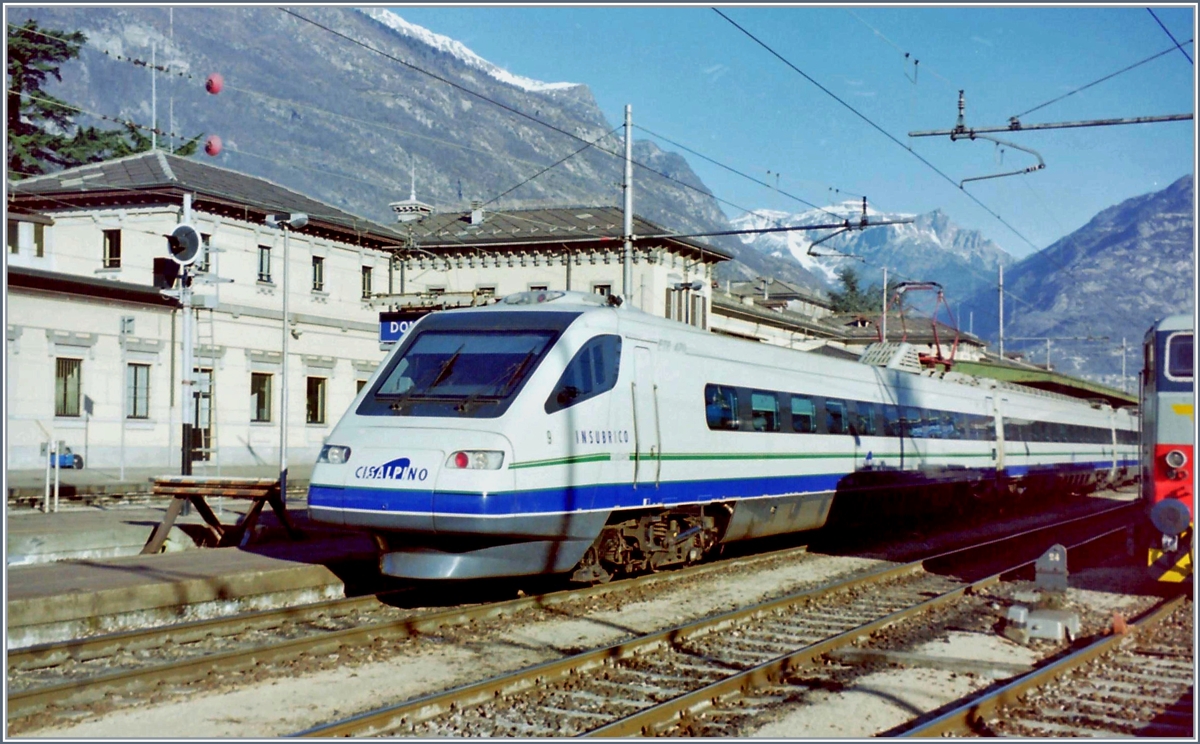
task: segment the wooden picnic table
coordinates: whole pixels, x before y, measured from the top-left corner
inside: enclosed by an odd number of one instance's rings
[[[286,507],[281,497],[279,480],[266,478],[189,476],[166,476],[153,479],[153,495],[172,496],[172,501],[162,522],[155,527],[150,538],[142,550],[141,554],[155,554],[160,552],[171,529],[186,503],[190,502],[215,534],[218,547],[239,546],[248,542],[264,505],[268,503],[292,539],[302,539],[302,533],[293,526],[286,513]],[[206,501],[210,497],[252,499],[254,503],[244,516],[233,526],[224,526]]]

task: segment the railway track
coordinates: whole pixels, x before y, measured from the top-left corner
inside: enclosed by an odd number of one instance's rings
[[[161,689],[184,690],[186,685],[273,665],[287,665],[302,657],[314,657],[432,634],[449,627],[611,597],[623,597],[642,588],[648,590],[715,572],[767,566],[799,559],[805,548],[793,548],[598,586],[486,604],[437,610],[403,610],[389,605],[380,597],[370,596],[330,601],[301,607],[267,611],[13,650],[8,654],[9,723],[35,714],[76,708],[114,696],[131,696]],[[1122,520],[1124,506],[1068,520],[1073,524]],[[1046,532],[1059,526],[1044,526],[1021,534],[1044,543]]]
[[[325,601],[296,607],[268,610],[8,650],[8,700],[9,720],[47,709],[86,704],[115,693],[123,695],[165,684],[178,685],[216,675],[243,671],[266,664],[290,661],[300,656],[334,653],[346,648],[431,634],[448,627],[510,615],[530,609],[557,607],[698,576],[710,572],[801,559],[807,549],[799,547],[693,567],[669,573],[648,575],[608,584],[484,604],[462,605],[440,610],[397,608],[386,603],[398,592]]]
[[[1021,676],[978,697],[962,703],[903,735],[911,737],[966,735],[1037,737],[1060,736],[1085,737],[1195,737],[1194,702],[1194,605],[1187,597],[1178,596],[1165,600],[1129,626],[1128,632],[1101,638],[1051,664]]]
[[[443,692],[398,703],[297,733],[302,736],[549,736],[584,735],[604,737],[669,733],[682,727],[708,735],[739,733],[719,726],[722,717],[740,717],[795,696],[796,688],[784,682],[789,674],[864,637],[918,617],[998,583],[1003,575],[1029,566],[1035,556],[974,581],[925,572],[920,560],[809,591],[801,592]],[[979,565],[990,566],[999,550],[1030,539],[1027,533],[934,557],[940,562],[986,552]],[[1093,525],[1090,536],[1077,541],[1077,548],[1100,541],[1123,542],[1124,528],[1097,530]]]

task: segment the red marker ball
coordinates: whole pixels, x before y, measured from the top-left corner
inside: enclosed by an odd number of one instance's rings
[[[208,76],[205,85],[207,91],[211,94],[219,94],[223,88],[223,76],[218,73],[213,73]]]
[[[215,135],[212,135],[206,139],[205,152],[211,156],[216,156],[222,151],[222,142],[219,136]]]

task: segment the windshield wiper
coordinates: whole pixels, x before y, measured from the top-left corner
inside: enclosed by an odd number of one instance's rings
[[[429,390],[437,386],[447,378],[452,370],[455,363],[466,343],[460,345],[452,355],[444,363],[433,380],[425,390]]]
[[[534,357],[536,353],[536,349],[531,349],[517,366],[513,372],[506,380],[498,395],[503,396],[507,394],[512,386],[518,381],[525,368]]]

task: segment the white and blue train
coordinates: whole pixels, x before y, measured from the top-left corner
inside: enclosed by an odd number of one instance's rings
[[[832,358],[718,335],[615,305],[599,295],[538,291],[509,296],[496,305],[434,313],[422,318],[388,355],[327,439],[311,477],[308,512],[313,521],[371,530],[380,548],[382,573],[406,578],[451,579],[571,572],[576,581],[607,581],[611,576],[694,562],[725,542],[821,528],[835,502],[882,515],[912,508],[953,508],[983,498],[1006,498],[1053,489],[1086,490],[1134,476],[1138,461],[1136,420],[1127,410],[944,371],[916,371]],[[916,357],[911,347],[891,344],[890,351]]]

